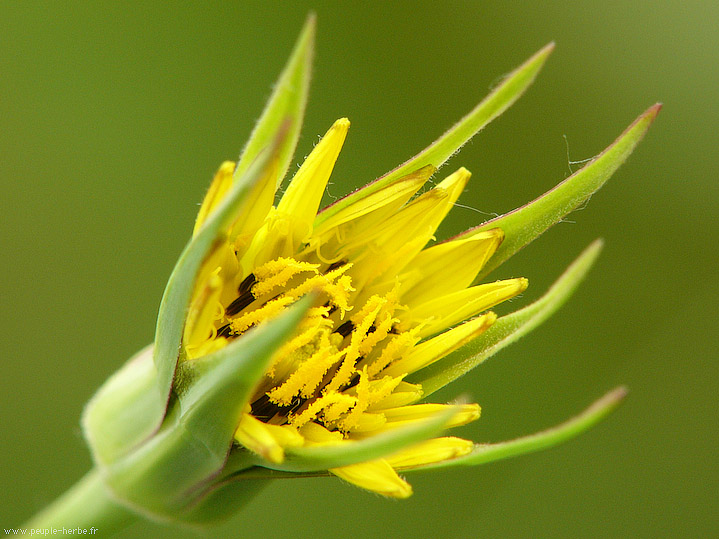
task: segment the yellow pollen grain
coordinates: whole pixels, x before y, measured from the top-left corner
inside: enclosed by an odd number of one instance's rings
[[[284,405],[290,404],[292,400],[295,396],[300,394],[305,398],[309,398],[321,381],[323,376],[332,365],[339,359],[337,354],[333,354],[329,339],[325,336],[320,342],[318,349],[311,357],[304,361],[296,371],[290,375],[288,379],[281,385],[266,393],[273,403]]]
[[[378,296],[373,296],[358,313],[356,317],[357,322],[353,331],[352,331],[350,343],[346,350],[345,358],[330,383],[325,387],[324,391],[328,393],[337,390],[343,385],[349,382],[355,370],[356,363],[360,356],[359,348],[368,331],[386,300]]]
[[[253,271],[258,282],[252,287],[252,294],[256,297],[260,297],[269,293],[276,288],[286,285],[289,280],[296,275],[303,272],[312,272],[317,273],[318,264],[297,261],[291,258],[283,258],[281,257],[268,262]]]
[[[361,344],[359,349],[360,355],[364,356],[374,349],[377,345],[389,335],[389,331],[391,330],[393,325],[400,321],[397,319],[392,317],[388,312],[376,326],[375,331],[367,335]]]
[[[318,414],[328,407],[334,404],[351,400],[353,404],[356,401],[353,397],[335,392],[332,392],[324,395],[313,402],[301,413],[291,416],[289,421],[290,425],[298,428],[301,427],[318,416]]]
[[[366,368],[364,368],[359,374],[359,379],[358,383],[355,387],[356,399],[356,404],[343,420],[338,425],[340,429],[347,431],[357,426],[360,418],[369,405],[370,383]]]
[[[286,295],[298,298],[310,292],[315,289],[325,290],[328,284],[331,284],[351,268],[352,264],[346,264],[324,274],[320,274],[313,276],[294,288],[285,292]],[[350,285],[350,290],[353,290]]]
[[[337,395],[341,398],[326,407],[323,411],[323,419],[326,424],[331,424],[336,423],[346,414],[358,404],[358,398],[341,393]]]
[[[232,329],[237,333],[242,333],[255,324],[261,322],[278,315],[286,307],[290,304],[295,301],[295,298],[289,297],[281,297],[270,301],[260,308],[246,313],[238,318],[232,320],[231,325]]]
[[[391,339],[378,358],[369,365],[369,375],[375,376],[394,360],[400,358],[408,352],[419,340],[417,333],[417,327],[412,330],[404,332]]]

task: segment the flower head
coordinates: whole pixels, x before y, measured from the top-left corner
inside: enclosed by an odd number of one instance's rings
[[[248,402],[234,437],[238,443],[274,464],[282,464],[286,448],[332,444],[347,444],[434,417],[446,407],[454,408],[446,426],[459,426],[480,417],[477,404],[457,405],[417,404],[423,397],[422,385],[406,381],[407,376],[432,364],[489,329],[497,317],[489,308],[524,291],[527,279],[511,279],[472,286],[472,282],[503,241],[501,228],[471,231],[447,242],[428,247],[438,226],[461,194],[471,174],[462,167],[422,194],[415,196],[431,177],[435,167],[427,166],[401,177],[372,195],[360,192],[328,216],[317,217],[319,204],[350,125],[348,119],[337,120],[299,169],[275,207],[269,197],[253,203],[254,223],[233,224],[216,244],[195,285],[183,338],[187,361],[197,361],[285,311],[300,298],[313,292],[315,299],[290,339],[281,345]],[[393,468],[424,465],[471,452],[473,443],[454,438],[435,438],[386,458],[330,469],[332,473],[360,486],[391,496],[404,497],[412,491]],[[220,167],[198,216],[197,231],[231,184],[235,164],[227,162]],[[276,179],[269,175],[254,187],[257,194],[267,190],[265,182],[275,185]]]
[[[435,242],[435,231],[466,187],[470,174],[464,167],[434,179],[437,169],[479,130],[509,107],[532,82],[554,46],[548,45],[511,73],[477,107],[421,153],[375,181],[321,210],[319,205],[349,130],[349,120],[338,119],[314,148],[280,196],[276,196],[296,146],[307,95],[314,28],[311,17],[239,161],[222,163],[200,208],[191,239],[171,275],[160,308],[154,346],[140,353],[102,387],[85,410],[83,426],[104,483],[118,501],[159,518],[202,522],[230,514],[260,480],[293,475],[333,475],[366,489],[399,499],[411,495],[411,488],[397,471],[482,463],[553,445],[591,426],[616,405],[625,391],[615,390],[577,417],[556,428],[509,442],[482,445],[440,433],[479,418],[478,404],[433,404],[428,396],[543,322],[567,299],[597,257],[602,242],[593,242],[538,301],[500,318],[490,308],[523,292],[528,284],[524,277],[489,281],[486,275],[593,194],[631,153],[659,111],[658,104],[646,111],[607,149],[562,183],[527,205],[440,243]]]

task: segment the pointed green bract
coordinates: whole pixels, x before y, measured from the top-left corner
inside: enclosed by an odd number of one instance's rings
[[[224,233],[241,210],[246,197],[256,183],[265,176],[265,167],[271,162],[282,142],[282,138],[276,140],[273,146],[262,153],[239,180],[235,182],[219,206],[209,217],[198,233],[188,244],[181,255],[168,281],[159,310],[153,358],[158,376],[158,398],[152,405],[158,412],[161,420],[166,408],[175,371],[181,352],[182,335],[188,307],[195,284],[195,279],[204,261],[215,245],[222,240]]]
[[[179,353],[183,326],[196,272],[222,229],[229,226],[231,218],[236,215],[251,187],[263,176],[264,168],[271,162],[278,163],[278,183],[288,168],[298,139],[308,92],[315,33],[315,17],[310,15],[300,36],[290,59],[279,79],[274,92],[242,153],[233,175],[233,186],[226,198],[183,252],[168,282],[160,308],[156,333],[155,363],[157,367],[160,397],[154,407],[162,414],[165,408]]]
[[[514,254],[583,203],[602,186],[628,157],[646,133],[661,108],[661,104],[656,104],[641,115],[604,151],[578,171],[549,191],[528,204],[504,215],[489,221],[461,235],[466,237],[475,232],[497,227],[501,228],[505,234],[504,242],[475,279],[479,281]]]
[[[262,150],[273,143],[279,132],[286,128],[285,137],[278,151],[278,159],[279,165],[276,186],[280,183],[291,163],[300,133],[309,90],[314,45],[316,21],[314,15],[310,15],[297,41],[293,51],[276,84],[269,100],[248,141],[242,151],[234,173],[235,182],[243,175]]]
[[[186,373],[191,379],[189,386],[182,393],[179,399],[182,410],[180,421],[184,428],[213,452],[225,458],[243,409],[255,387],[265,372],[275,351],[285,343],[310,306],[313,296],[306,296],[275,320],[271,321],[260,327],[249,331],[243,337],[232,342],[224,348],[205,357],[183,363],[182,368],[191,371]]]
[[[465,374],[506,346],[517,340],[543,322],[557,310],[571,295],[590,269],[601,251],[603,241],[597,240],[590,244],[540,299],[528,306],[513,313],[499,318],[486,332],[435,363],[409,376],[406,381],[422,384],[424,398]]]
[[[481,102],[468,114],[443,135],[423,151],[376,181],[341,199],[321,212],[314,223],[316,227],[320,226],[324,221],[358,199],[370,195],[414,171],[428,165],[438,168],[443,164],[479,131],[513,104],[533,82],[554,47],[552,42],[539,51],[517,69],[512,72]]]
[[[415,443],[419,443],[440,433],[457,410],[453,407],[449,407],[432,417],[414,424],[397,428],[364,440],[332,445],[287,448],[285,452],[285,460],[277,465],[258,458],[258,465],[274,470],[294,472],[316,472],[378,459],[396,452]]]
[[[448,468],[458,466],[472,466],[543,450],[575,437],[593,426],[616,408],[627,394],[626,388],[620,387],[613,390],[594,403],[579,415],[553,428],[513,440],[491,444],[477,444],[472,452],[468,455],[451,460],[412,469],[421,470]]]

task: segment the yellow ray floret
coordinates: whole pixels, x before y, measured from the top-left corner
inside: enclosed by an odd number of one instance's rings
[[[448,460],[469,454],[473,450],[474,445],[471,441],[455,437],[441,437],[425,441],[400,451],[384,459],[394,468],[399,469],[409,469],[427,465]]]
[[[234,436],[237,441],[245,447],[273,463],[281,463],[284,459],[284,449],[288,447],[298,447],[304,445],[304,439],[296,430],[289,426],[283,426],[271,425],[258,420],[248,413],[244,413]]]
[[[464,323],[416,346],[407,354],[387,367],[381,374],[391,376],[397,376],[415,372],[435,362],[481,334],[493,324],[497,317],[494,313],[491,312]]]
[[[375,492],[384,496],[401,499],[411,496],[412,492],[411,485],[401,478],[387,461],[381,459],[347,466],[339,468],[329,469],[330,472],[344,480],[359,487]]]
[[[528,287],[528,281],[523,278],[516,278],[472,287],[443,296],[435,298],[417,306],[410,305],[410,309],[405,313],[400,314],[401,321],[398,327],[404,329],[422,321],[426,324],[421,330],[420,335],[424,337],[432,335],[444,329],[486,310],[523,292]]]
[[[334,207],[330,206],[326,211],[333,214],[328,219],[322,219],[322,214],[316,219],[312,237],[309,242],[306,252],[317,251],[317,255],[324,261],[330,263],[339,258],[337,251],[341,244],[347,244],[360,239],[366,232],[382,222],[402,207],[420,188],[430,177],[435,171],[434,166],[428,165],[406,176],[400,178],[379,190],[355,201],[339,210],[333,211]],[[325,257],[319,253],[320,249],[324,253]],[[338,207],[343,203],[339,200]]]
[[[418,305],[433,298],[463,289],[470,285],[478,273],[494,253],[505,236],[500,229],[495,228],[466,239],[460,239],[439,244],[423,250],[407,265],[399,279],[402,284],[401,298],[403,302]]]
[[[243,259],[243,266],[247,267],[253,264],[261,264],[278,256],[289,256],[295,253],[302,242],[311,236],[313,222],[323,193],[345,139],[350,122],[344,118],[337,121],[312,151],[296,174],[276,208],[271,209],[266,218],[263,226],[259,229]]]
[[[405,406],[419,401],[423,395],[423,391],[421,385],[401,381],[393,391],[387,396],[368,408],[368,411],[380,411],[387,408],[393,408]]]
[[[230,161],[224,161],[215,175],[208,191],[204,198],[197,215],[193,231],[193,236],[197,234],[204,223],[212,212],[219,204],[227,193],[232,185],[232,178],[235,167],[235,163]]]
[[[384,409],[382,412],[387,419],[386,429],[396,428],[420,421],[423,421],[435,416],[450,407],[458,409],[448,421],[446,428],[457,427],[468,423],[474,421],[480,417],[481,410],[478,404],[445,405],[441,404],[427,403],[388,409]]]
[[[396,498],[408,498],[412,493],[411,486],[396,474],[395,469],[382,459],[331,469],[330,472],[350,483],[385,496]],[[300,431],[308,445],[334,445],[352,443],[344,441],[333,432],[315,423],[311,423],[304,426]]]
[[[222,289],[222,281],[219,276],[220,268],[218,267],[205,281],[194,294],[188,311],[183,338],[187,355],[191,357],[197,357],[197,351],[205,342],[214,337],[212,333],[214,329],[214,322],[222,316],[222,307],[219,300]]]
[[[345,140],[351,122],[346,118],[338,119],[311,152],[293,178],[277,207],[278,211],[284,215],[291,216],[294,221],[311,225],[315,218],[328,181]],[[294,238],[298,245],[301,238]]]

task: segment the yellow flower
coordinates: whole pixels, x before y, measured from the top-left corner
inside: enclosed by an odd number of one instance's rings
[[[178,263],[178,274],[196,272],[179,338],[179,374],[228,347],[238,351],[246,333],[279,318],[304,296],[312,295],[312,303],[290,337],[277,344],[262,378],[242,394],[244,405],[233,442],[256,456],[250,465],[290,472],[320,471],[323,465],[292,466],[292,456],[311,448],[334,448],[335,454],[387,440],[387,435],[440,421],[433,432],[475,421],[481,413],[478,404],[425,404],[428,395],[544,320],[563,302],[599,252],[599,243],[592,246],[544,299],[498,322],[496,331],[475,351],[471,344],[493,327],[498,317],[488,309],[525,291],[528,282],[523,278],[481,283],[485,275],[596,191],[632,150],[658,111],[658,106],[651,108],[593,163],[526,207],[440,243],[434,243],[436,229],[463,192],[471,173],[462,167],[434,184],[434,172],[470,137],[514,102],[532,81],[554,46],[548,45],[508,76],[487,98],[429,148],[385,176],[320,211],[320,203],[351,125],[345,117],[336,121],[306,159],[275,204],[275,196],[296,144],[307,88],[313,24],[310,20],[239,163],[222,163],[201,206],[188,252],[205,253],[197,267]],[[431,433],[362,457],[362,451],[323,468],[354,485],[391,497],[408,497],[412,489],[396,471],[437,465],[449,461],[478,462],[483,458],[472,442],[452,437],[429,438]],[[155,352],[161,379],[171,380],[164,357],[171,358],[173,337],[163,342],[162,309]],[[182,395],[182,375],[172,386]],[[454,359],[432,371],[448,355]]]
[[[636,147],[661,108],[651,106],[609,147],[560,184],[528,204],[441,243],[435,243],[435,232],[464,189],[471,174],[462,167],[434,183],[433,174],[470,138],[510,106],[531,84],[554,46],[548,45],[503,79],[482,102],[425,150],[374,182],[319,211],[320,202],[348,132],[349,120],[338,119],[309,155],[275,205],[275,194],[292,160],[307,96],[315,21],[311,16],[269,101],[237,163],[223,162],[200,208],[193,236],[178,260],[162,297],[153,345],[139,352],[103,384],[84,410],[82,425],[96,467],[74,488],[32,520],[33,528],[72,526],[81,521],[114,529],[141,515],[164,521],[202,525],[230,517],[271,479],[332,474],[365,489],[398,499],[411,495],[411,487],[396,472],[431,468],[476,465],[550,447],[587,429],[612,410],[626,393],[623,388],[614,390],[575,417],[551,429],[505,442],[478,444],[455,437],[437,437],[443,430],[473,421],[481,414],[478,404],[431,404],[427,397],[546,320],[568,298],[599,255],[601,240],[590,245],[540,299],[501,318],[488,309],[523,292],[528,282],[522,278],[485,282],[487,274],[585,201],[600,188]]]
[[[503,240],[501,228],[467,232],[447,242],[427,247],[436,230],[466,186],[471,173],[461,168],[418,196],[435,170],[431,165],[400,178],[367,197],[361,191],[335,212],[332,207],[317,215],[320,201],[348,132],[349,120],[336,120],[299,169],[275,207],[270,196],[275,179],[268,175],[254,187],[251,200],[252,216],[233,223],[213,249],[197,280],[184,330],[183,345],[189,361],[198,360],[283,312],[301,297],[314,291],[314,303],[292,338],[280,348],[247,405],[235,435],[236,442],[273,463],[282,463],[286,447],[348,444],[435,416],[448,405],[416,404],[423,396],[422,385],[406,382],[406,376],[428,366],[487,330],[497,318],[489,308],[524,291],[527,279],[519,278],[472,286],[472,282]],[[405,497],[411,494],[411,488],[394,469],[425,465],[471,452],[473,443],[449,437],[431,440],[387,458],[330,469],[332,473],[356,485],[388,496]],[[234,163],[222,164],[200,209],[195,228],[197,233],[232,184]],[[478,404],[457,405],[447,426],[460,426],[479,417]]]

